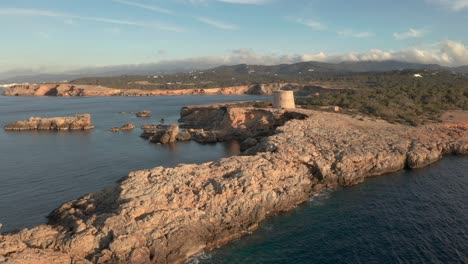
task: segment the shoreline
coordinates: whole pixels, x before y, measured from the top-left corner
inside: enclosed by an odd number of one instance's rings
[[[148,96],[173,96],[196,95],[270,95],[275,91],[279,90],[285,87],[294,87],[294,90],[307,95],[322,92],[335,92],[343,89],[331,88],[315,83],[305,84],[285,83],[253,84],[223,87],[198,88],[176,89],[121,89],[106,87],[98,85],[85,85],[62,83],[32,84],[16,85],[7,87],[3,87],[3,96],[25,96],[34,97],[49,96],[53,97],[58,96],[75,96],[79,97],[84,96],[106,96],[110,97],[115,96],[131,97]]]
[[[310,110],[311,117],[305,120],[293,120],[276,129],[275,134],[265,138],[243,156],[236,156],[198,165],[182,165],[172,168],[161,167],[133,172],[117,185],[63,204],[50,215],[50,225],[43,225],[0,237],[0,256],[4,255],[7,263],[22,259],[33,259],[40,263],[61,263],[58,261],[85,261],[80,263],[125,262],[131,263],[166,262],[181,263],[201,251],[218,247],[257,228],[259,223],[271,214],[289,210],[307,201],[313,195],[324,189],[359,184],[367,178],[401,170],[408,167],[417,168],[426,166],[439,160],[445,154],[468,154],[468,135],[465,124],[459,127],[445,124],[429,125],[416,128],[390,124],[380,120],[374,121],[367,118],[361,121],[341,114],[317,112]]]

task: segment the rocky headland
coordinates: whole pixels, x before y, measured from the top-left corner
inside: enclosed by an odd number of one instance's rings
[[[437,161],[444,155],[455,154],[468,154],[468,123],[434,124],[416,127],[404,126],[364,117],[356,118],[342,114],[300,110],[301,114],[308,115],[302,120],[290,120],[277,127],[271,135],[258,139],[257,143],[240,155],[198,165],[182,164],[173,168],[160,167],[133,172],[114,186],[63,204],[49,215],[49,224],[0,236],[0,262],[15,263],[181,263],[197,253],[218,247],[244,235],[258,227],[259,223],[272,214],[293,208],[326,188],[354,185],[363,182],[366,178],[404,169],[419,168]],[[238,121],[222,123],[229,109],[221,109],[207,115],[219,116],[220,124],[210,124],[214,129],[231,130],[223,125],[249,127],[247,116],[257,109],[244,109],[245,118],[239,113]],[[198,122],[195,118],[189,118],[191,112],[186,109],[185,122]],[[200,122],[200,127],[207,125]]]
[[[63,83],[52,83],[50,84],[35,84],[15,85],[4,88],[4,95],[7,96],[163,96],[198,95],[224,95],[269,94],[282,88],[292,89],[298,92],[299,95],[306,95],[316,93],[322,91],[333,91],[333,89],[326,88],[314,85],[308,85],[308,86],[286,83],[257,84],[236,86],[229,87],[182,89],[155,89],[151,90],[139,89],[118,89],[94,85],[83,85]]]
[[[53,117],[49,118],[41,117],[31,117],[27,120],[23,121],[18,121],[7,125],[3,128],[7,131],[15,131],[38,130],[65,131],[76,130],[86,130],[93,129],[94,127],[91,121],[91,114],[79,114],[79,115],[64,117]]]

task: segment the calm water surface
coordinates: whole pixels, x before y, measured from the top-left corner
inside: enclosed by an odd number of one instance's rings
[[[263,223],[259,230],[218,250],[195,258],[192,262],[201,263],[353,263],[468,263],[468,157],[447,157],[438,163],[420,170],[401,172],[371,179],[360,185],[331,192],[326,192],[319,196],[313,198],[306,204],[289,213],[273,217]]]
[[[194,142],[180,143],[169,146],[152,144],[140,138],[141,130],[138,128],[130,132],[112,133],[109,129],[130,122],[138,126],[142,124],[157,123],[163,117],[167,123],[176,122],[179,117],[180,108],[185,105],[244,100],[256,100],[264,98],[256,96],[239,96],[127,97],[65,98],[49,97],[0,97],[0,126],[19,120],[24,120],[31,116],[65,116],[80,113],[91,113],[95,129],[90,131],[62,132],[7,132],[0,128],[0,221],[3,225],[2,232],[34,226],[45,222],[45,216],[62,203],[113,184],[131,171],[159,166],[172,166],[182,163],[202,163],[239,153],[236,143],[202,145]],[[118,113],[122,111],[128,112],[146,110],[151,110],[153,114],[152,118],[138,119],[133,114],[123,115]]]

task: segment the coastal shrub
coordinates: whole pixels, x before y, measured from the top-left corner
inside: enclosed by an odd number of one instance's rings
[[[345,109],[353,109],[359,112],[391,121],[409,124],[416,125],[435,120],[442,113],[447,110],[468,110],[468,87],[457,88],[453,87],[449,88],[439,88],[431,86],[406,85],[404,83],[397,87],[363,88],[343,91],[339,93],[331,94],[325,94],[318,96],[297,99],[298,103],[308,108],[312,106],[331,106],[335,105]]]

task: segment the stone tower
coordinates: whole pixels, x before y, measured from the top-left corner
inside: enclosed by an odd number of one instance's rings
[[[294,92],[292,91],[288,91],[278,90],[280,91],[275,91],[273,95],[273,106],[274,108],[287,109],[294,109],[295,107]]]

